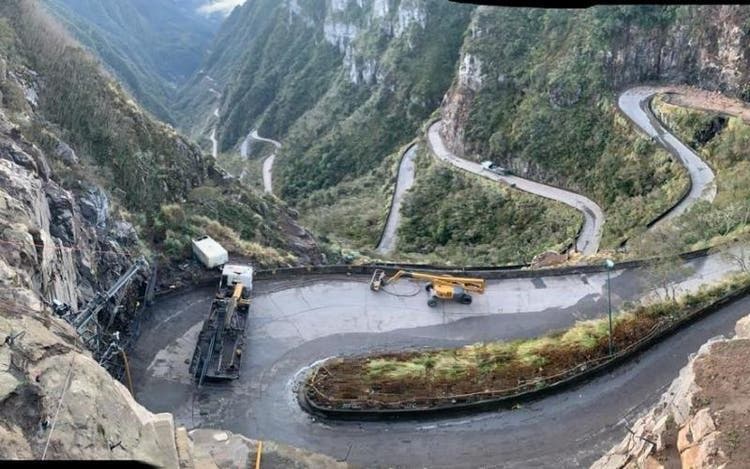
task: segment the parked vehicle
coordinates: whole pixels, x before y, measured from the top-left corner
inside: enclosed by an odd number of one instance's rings
[[[484,170],[492,172],[499,175],[508,175],[512,174],[511,171],[506,168],[496,165],[493,161],[487,160],[480,163]]]

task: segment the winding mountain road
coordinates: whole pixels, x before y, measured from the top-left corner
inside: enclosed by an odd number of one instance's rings
[[[673,91],[676,87],[656,87],[642,86],[629,89],[621,94],[618,100],[618,107],[643,133],[652,138],[678,158],[687,170],[691,181],[691,187],[688,195],[673,208],[669,213],[653,226],[657,226],[682,214],[699,200],[713,201],[717,192],[714,173],[710,167],[699,157],[697,153],[664,128],[650,110],[650,100],[655,94]]]
[[[212,143],[212,155],[215,160],[218,156],[218,141],[216,137],[216,126],[214,126],[211,133],[210,137],[209,137]],[[216,108],[213,114],[217,119],[217,123],[218,125],[218,120],[220,116],[218,107]]]
[[[523,191],[564,203],[581,212],[585,219],[576,244],[576,250],[585,255],[591,255],[597,252],[601,238],[604,215],[600,207],[594,202],[583,195],[550,186],[513,175],[503,176],[484,170],[480,164],[460,158],[448,149],[444,143],[440,134],[442,121],[437,121],[428,128],[428,141],[434,155],[438,158],[459,168],[495,181],[503,182]]]
[[[415,164],[414,160],[416,156],[418,148],[418,144],[411,144],[403,154],[398,168],[396,185],[392,199],[391,206],[383,233],[377,247],[377,252],[381,254],[387,254],[391,252],[395,249],[397,242],[397,231],[401,218],[400,212],[406,192],[412,187],[415,177]]]
[[[272,180],[272,171],[274,162],[275,160],[276,152],[275,150],[272,154],[264,159],[262,165],[262,173],[264,189],[265,193],[273,193]],[[251,140],[254,140],[269,143],[275,146],[277,151],[281,146],[281,143],[275,140],[258,136],[257,129],[255,129],[250,132],[242,143],[240,149],[241,156],[247,159],[249,152],[249,145]]]

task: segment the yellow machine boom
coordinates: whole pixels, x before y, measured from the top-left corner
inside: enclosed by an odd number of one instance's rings
[[[432,307],[437,305],[438,299],[445,300],[453,300],[463,304],[470,304],[473,298],[466,292],[472,292],[482,294],[485,289],[485,280],[481,278],[455,277],[448,275],[437,275],[426,273],[400,270],[391,277],[387,277],[384,270],[377,269],[374,273],[370,282],[370,288],[374,291],[379,291],[382,286],[394,283],[403,278],[411,278],[417,280],[427,281],[426,290],[429,296],[428,301],[428,305]]]

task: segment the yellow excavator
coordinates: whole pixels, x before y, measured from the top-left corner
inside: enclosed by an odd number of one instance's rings
[[[376,269],[370,281],[370,288],[374,291],[379,291],[382,286],[392,284],[403,278],[427,281],[428,283],[425,288],[429,296],[427,304],[431,307],[437,306],[439,300],[452,300],[464,304],[471,304],[472,297],[468,292],[483,294],[485,289],[485,280],[481,278],[475,278],[455,277],[448,275],[436,275],[425,273],[404,270],[400,270],[390,277],[387,277],[385,271],[381,269]]]

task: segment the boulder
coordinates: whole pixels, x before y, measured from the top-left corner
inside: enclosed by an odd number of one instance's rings
[[[564,263],[568,260],[568,254],[562,254],[552,251],[547,251],[534,257],[531,264],[532,268],[538,268],[547,267]]]
[[[124,245],[130,245],[137,241],[137,232],[131,223],[123,220],[118,220],[113,223],[110,229],[110,234],[115,240]]]
[[[85,220],[100,230],[105,228],[109,217],[109,200],[105,192],[99,187],[91,184],[79,197],[78,202],[81,213]]]
[[[79,160],[74,150],[68,145],[64,142],[60,141],[54,151],[53,154],[64,162],[69,165],[73,165],[78,164]]]

